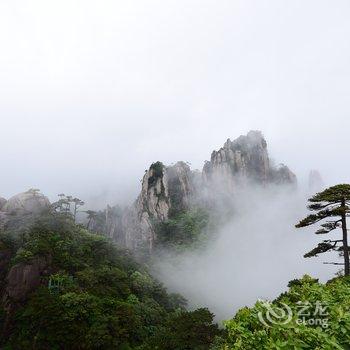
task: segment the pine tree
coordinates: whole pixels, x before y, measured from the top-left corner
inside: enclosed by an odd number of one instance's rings
[[[349,251],[347,233],[347,224],[346,219],[350,214],[350,184],[341,184],[328,188],[322,192],[318,193],[308,200],[311,204],[307,208],[315,213],[308,216],[299,222],[296,226],[298,228],[309,226],[319,222],[321,227],[314,233],[319,234],[327,234],[338,228],[342,228],[342,239],[336,240],[325,240],[312,250],[303,256],[308,257],[316,256],[318,254],[334,250],[340,252],[344,258],[344,267],[345,275],[348,276],[350,271],[349,260]]]

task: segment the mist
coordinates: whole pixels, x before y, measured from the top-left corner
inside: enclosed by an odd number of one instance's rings
[[[350,3],[344,0],[270,1],[237,0],[135,1],[61,1],[57,3],[35,0],[29,2],[18,0],[0,2],[0,70],[1,172],[0,195],[7,198],[30,188],[40,188],[52,201],[62,192],[80,197],[93,209],[104,208],[107,203],[124,205],[133,202],[140,190],[140,180],[151,163],[160,160],[166,165],[181,160],[190,162],[193,169],[201,168],[213,149],[219,149],[228,137],[235,138],[251,129],[263,131],[272,158],[289,166],[303,186],[311,169],[318,169],[328,185],[350,181],[350,162],[344,162],[344,150],[350,149],[350,87],[350,41],[343,39],[350,36]],[[335,270],[315,259],[303,259],[302,255],[315,244],[315,238],[308,230],[296,231],[294,225],[305,213],[306,197],[302,188],[298,193],[251,191],[237,200],[236,214],[220,231],[205,251],[182,255],[174,267],[171,260],[161,261],[159,275],[171,290],[178,290],[188,298],[192,306],[209,306],[220,320],[231,316],[237,308],[251,303],[259,297],[272,298],[285,289],[287,281],[307,273],[326,280]]]
[[[252,129],[262,129],[268,142],[272,156],[288,165],[303,180],[312,168],[318,169],[328,183],[349,182],[349,164],[342,162],[342,150],[349,149],[349,122],[350,41],[343,39],[350,36],[350,3],[344,0],[335,2],[325,0],[295,1],[273,0],[266,2],[247,0],[227,1],[198,0],[160,1],[61,1],[56,3],[39,0],[5,0],[0,3],[0,69],[1,173],[0,196],[8,197],[32,187],[39,188],[53,200],[60,192],[71,193],[84,199],[106,195],[110,203],[133,201],[139,190],[139,180],[152,162],[159,160],[167,164],[182,160],[190,162],[193,168],[201,168],[213,149],[218,149],[228,137],[234,138]]]
[[[258,298],[272,300],[287,290],[287,284],[291,279],[301,278],[304,274],[308,274],[324,282],[333,277],[338,270],[335,266],[322,264],[322,262],[339,261],[335,254],[328,253],[316,258],[304,259],[303,255],[315,247],[320,240],[312,229],[295,229],[295,224],[307,214],[306,205],[306,192],[302,188],[296,189],[276,187],[261,188],[257,187],[251,187],[237,193],[233,199],[233,214],[228,222],[223,224],[219,231],[213,233],[215,239],[209,241],[205,249],[192,250],[179,254],[164,253],[159,260],[155,263],[154,272],[158,277],[171,291],[181,293],[188,300],[190,308],[207,307],[215,314],[218,321],[226,320],[232,317],[241,307],[254,305]]]
[[[292,347],[315,348],[350,345],[345,329],[350,329],[346,284],[349,267],[346,229],[350,185],[350,0],[59,0],[0,0],[0,348],[64,348],[207,349]],[[319,197],[335,204],[303,224],[337,215],[342,218],[325,226],[328,236],[315,235],[316,227],[294,228],[308,213],[308,198],[333,185],[334,189]],[[232,320],[240,309],[253,306],[260,299],[272,301],[288,290],[288,282],[309,275],[323,283],[308,293],[309,282],[297,283],[285,299],[288,313],[275,302],[263,312],[269,324],[252,318],[263,305],[246,312],[247,317],[237,322]],[[320,245],[316,251],[334,249],[311,259],[303,256],[328,238],[332,243]],[[313,307],[309,317],[297,311],[300,301]],[[338,276],[334,283],[325,283]]]

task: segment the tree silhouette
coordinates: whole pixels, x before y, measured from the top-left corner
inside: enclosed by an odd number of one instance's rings
[[[58,194],[59,200],[51,205],[53,209],[59,212],[67,215],[71,215],[73,218],[75,222],[76,220],[76,216],[79,208],[85,204],[83,201],[78,198],[74,198],[71,196],[66,196],[65,194],[61,193],[62,194]]]
[[[319,234],[327,234],[338,228],[342,228],[342,239],[334,240],[325,240],[309,252],[304,255],[304,257],[311,257],[316,256],[319,254],[334,250],[340,252],[344,258],[344,267],[345,275],[348,276],[350,271],[349,260],[349,251],[347,235],[347,223],[346,219],[350,214],[350,184],[341,184],[328,188],[322,192],[318,193],[308,200],[311,204],[307,208],[315,213],[308,216],[299,222],[296,226],[298,228],[309,226],[319,222],[321,223],[321,227],[314,233]],[[340,263],[332,263],[338,265]]]
[[[72,200],[73,206],[74,204],[73,211],[73,216],[75,222],[76,220],[76,216],[79,208],[85,204],[84,201],[81,200],[77,198],[73,198]]]
[[[88,210],[84,212],[87,214],[88,223],[87,224],[87,229],[90,229],[91,222],[92,224],[96,219],[98,215],[99,214],[95,211],[91,210]]]

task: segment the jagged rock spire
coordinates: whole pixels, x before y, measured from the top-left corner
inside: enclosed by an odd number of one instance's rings
[[[118,219],[120,223],[121,230],[109,233],[111,237],[118,237],[118,242],[123,242],[128,248],[135,249],[146,244],[151,252],[156,236],[155,225],[159,222],[163,222],[180,212],[190,207],[193,197],[200,197],[203,190],[209,193],[210,199],[210,191],[217,191],[219,187],[226,193],[232,194],[244,182],[252,182],[262,185],[266,185],[270,183],[281,184],[296,184],[296,177],[285,164],[278,167],[273,166],[268,156],[267,143],[260,131],[251,131],[245,136],[241,136],[232,142],[229,138],[220,150],[212,152],[211,160],[205,164],[198,184],[198,174],[192,171],[186,163],[180,161],[171,166],[166,166],[159,161],[152,164],[143,176],[141,192],[134,204],[123,212],[122,216]]]
[[[212,152],[210,161],[205,163],[203,170],[203,177],[206,182],[219,186],[226,190],[234,191],[236,187],[242,185],[242,182],[253,182],[264,185],[270,183],[296,183],[296,176],[291,172],[287,166],[281,165],[278,167],[273,166],[269,158],[267,148],[267,142],[260,131],[251,131],[245,136],[241,136],[232,142],[229,138],[220,150]]]

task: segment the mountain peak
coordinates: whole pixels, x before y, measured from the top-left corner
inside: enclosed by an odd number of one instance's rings
[[[151,251],[156,237],[155,226],[157,222],[164,222],[178,213],[188,210],[193,204],[193,199],[199,198],[203,193],[214,194],[221,192],[233,196],[242,185],[252,183],[260,185],[275,184],[296,184],[296,177],[285,164],[277,168],[271,163],[268,154],[266,141],[261,131],[252,131],[233,140],[227,139],[223,147],[211,153],[211,160],[206,162],[201,175],[191,170],[187,163],[180,161],[168,167],[159,161],[152,164],[145,174],[142,181],[142,189],[140,194],[132,207],[125,211],[122,217],[117,219],[122,222],[113,226],[113,230],[109,232],[110,236],[122,242],[128,247],[136,249],[146,243]],[[122,232],[116,231],[115,227],[123,227]]]
[[[252,131],[247,132],[247,135],[241,135],[232,142],[229,138],[221,149],[212,152],[210,161],[205,163],[203,170],[203,175],[207,182],[215,183],[232,191],[244,181],[248,180],[263,184],[272,183],[296,183],[296,176],[284,165],[283,169],[274,167],[269,158],[267,147],[267,143],[261,131]]]

